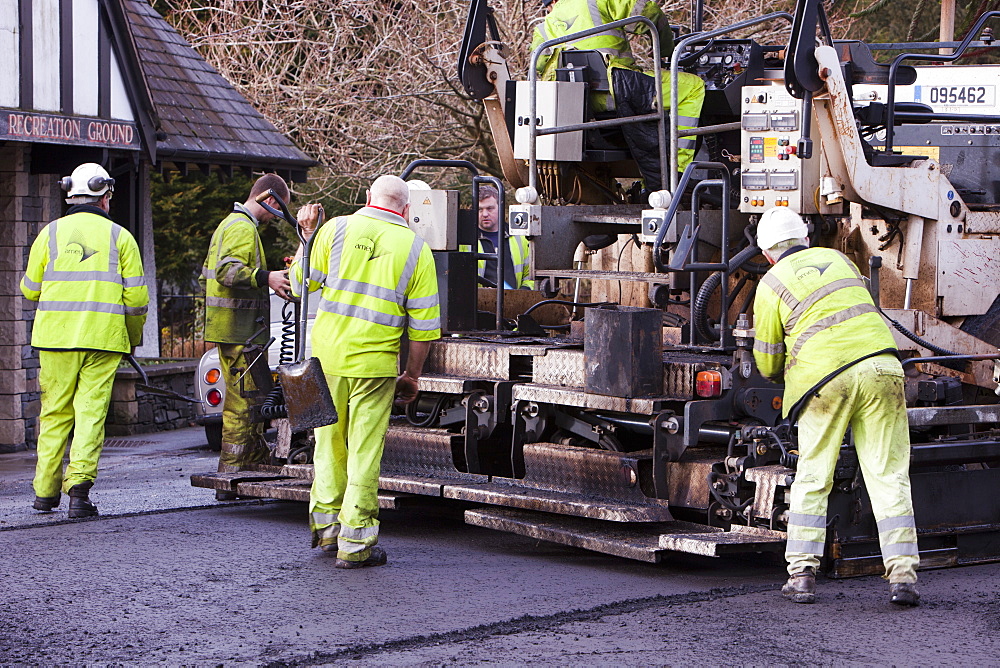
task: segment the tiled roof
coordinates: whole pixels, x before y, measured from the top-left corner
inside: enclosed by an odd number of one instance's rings
[[[299,149],[267,120],[150,6],[147,0],[122,0],[154,112],[159,121],[157,140],[157,160],[249,167],[260,170],[298,173],[297,181],[304,180],[304,171],[317,163]]]

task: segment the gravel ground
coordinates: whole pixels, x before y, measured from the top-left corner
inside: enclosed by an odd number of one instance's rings
[[[403,665],[708,665],[1000,665],[1000,563],[921,573],[922,607],[900,610],[887,603],[887,585],[877,578],[819,581],[820,600],[812,607],[787,603],[777,593],[785,577],[781,565],[764,559],[720,560],[683,556],[652,566],[464,525],[459,509],[421,500],[411,507],[383,512],[382,543],[390,553],[387,567],[343,572],[309,544],[305,505],[290,503],[215,504],[211,491],[188,487],[187,476],[214,468],[215,455],[205,450],[199,430],[181,430],[106,456],[95,493],[102,517],[68,522],[64,513],[38,514],[29,510],[31,455],[0,455],[0,665]]]

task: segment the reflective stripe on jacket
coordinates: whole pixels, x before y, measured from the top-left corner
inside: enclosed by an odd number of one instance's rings
[[[545,41],[583,31],[594,27],[641,14],[653,22],[659,34],[662,56],[669,56],[673,49],[672,34],[667,17],[663,13],[658,4],[649,0],[558,0],[541,23],[535,27],[531,47],[532,51]],[[558,55],[563,49],[596,50],[603,55],[608,65],[631,69],[635,69],[635,62],[626,33],[643,34],[648,31],[644,25],[636,23],[566,43],[542,53],[538,61],[538,72],[544,80],[555,80],[555,70],[558,65]]]
[[[139,249],[132,235],[93,206],[71,207],[70,214],[47,225],[33,242],[29,255],[28,266],[20,284],[21,292],[27,299],[39,302],[33,325],[31,342],[34,347],[48,349],[85,349],[125,353],[140,344],[148,306],[148,293]]]
[[[429,246],[407,226],[403,217],[376,207],[364,207],[354,214],[333,219],[317,231],[310,257],[309,291],[323,288],[312,335],[312,350],[321,361],[325,373],[347,377],[364,378],[395,377],[398,373],[397,359],[404,326],[409,340],[428,341],[440,338],[440,313],[435,265]],[[297,293],[301,285],[301,265],[296,261],[291,270],[293,291]]]
[[[220,224],[213,235],[200,278],[206,290],[206,312],[205,341],[219,343],[245,344],[261,327],[257,320],[263,318],[264,332],[253,340],[263,344],[269,337],[270,315],[269,291],[264,276],[264,249],[257,230],[257,221],[239,204]]]
[[[534,282],[530,277],[530,243],[525,237],[511,235],[509,239],[510,253],[515,275],[512,287],[516,289],[521,288],[534,289]],[[485,276],[487,260],[481,258],[478,262],[478,276]],[[478,253],[483,254],[485,252],[481,238],[478,242]],[[472,247],[462,244],[458,250],[469,252]],[[512,282],[508,276],[508,285]]]
[[[868,353],[895,347],[894,340],[882,317],[878,312],[857,268],[848,258],[836,250],[816,247],[787,253],[768,271],[759,284],[754,301],[754,323],[755,331],[754,356],[761,375],[776,380],[785,379],[784,404],[785,415],[803,393],[837,368]]]

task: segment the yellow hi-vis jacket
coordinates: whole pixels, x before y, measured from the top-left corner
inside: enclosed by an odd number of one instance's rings
[[[309,291],[323,288],[312,333],[312,351],[321,361],[325,373],[338,376],[360,378],[394,377],[399,373],[397,359],[404,327],[410,341],[428,341],[440,338],[440,312],[435,264],[429,246],[409,228],[402,217],[384,209],[368,206],[351,215],[332,219],[317,231],[310,257]],[[293,294],[301,292],[302,270],[298,260],[291,268]]]
[[[127,230],[111,221],[97,206],[78,205],[71,208],[66,216],[50,223],[41,231],[31,246],[27,269],[19,287],[27,299],[38,302],[30,343],[37,348],[53,350],[82,349],[126,353],[140,344],[148,306],[148,295],[140,253],[134,238]]]
[[[513,277],[507,277],[508,283],[512,288],[517,289],[521,288],[534,289],[534,283],[530,276],[530,244],[526,237],[513,235],[509,239],[509,250],[515,274]],[[481,258],[478,262],[478,276],[485,276],[487,260]],[[483,246],[482,237],[478,242],[478,253],[494,252],[494,248],[487,252]],[[465,252],[471,251],[471,247],[463,244],[458,249]]]
[[[209,342],[237,344],[244,344],[263,326],[265,331],[253,340],[258,343],[266,342],[269,337],[270,319],[270,307],[268,285],[268,273],[265,268],[264,249],[257,230],[258,221],[237,202],[233,212],[222,221],[213,235],[200,278],[206,292],[206,313],[205,340]]]
[[[888,327],[878,312],[857,268],[848,258],[836,250],[818,247],[788,250],[768,272],[758,286],[754,303],[754,357],[761,374],[773,380],[785,379],[783,409],[785,415],[804,393],[827,375],[847,363],[867,354],[896,346]]]
[[[536,26],[531,45],[532,51],[545,41],[565,36],[629,17],[641,15],[651,20],[658,30],[662,56],[669,56],[673,49],[673,39],[669,21],[657,3],[650,0],[558,0],[548,13],[544,21]],[[559,54],[563,49],[595,50],[601,53],[610,67],[637,69],[626,33],[643,34],[647,32],[647,26],[637,23],[563,44],[541,54],[538,61],[538,71],[544,80],[554,80]]]

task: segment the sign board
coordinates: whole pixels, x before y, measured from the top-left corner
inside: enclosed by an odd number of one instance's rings
[[[108,148],[141,150],[140,136],[136,124],[131,122],[113,121],[75,116],[67,116],[26,112],[10,110],[0,110],[0,140],[63,144]]]

